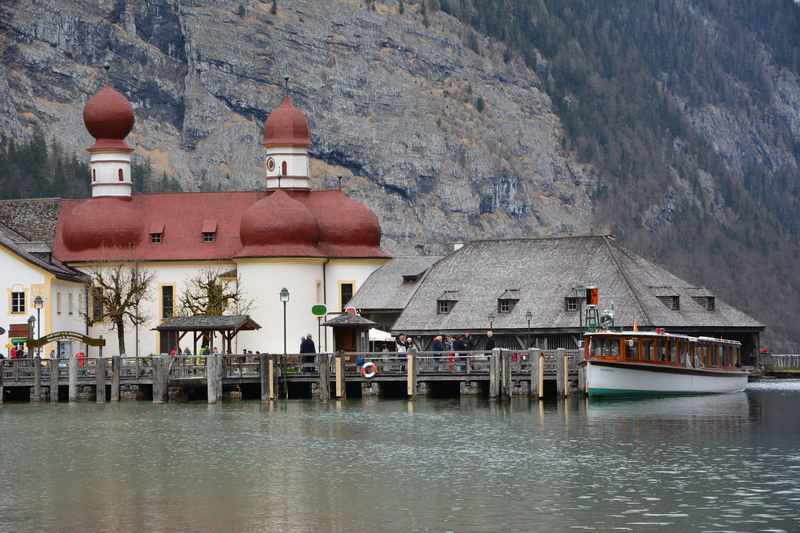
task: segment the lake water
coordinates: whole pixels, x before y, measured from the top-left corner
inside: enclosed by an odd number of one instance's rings
[[[356,400],[341,402],[292,401],[271,406],[255,402],[234,402],[211,406],[200,403],[154,405],[141,401],[97,406],[89,403],[48,405],[6,404],[0,407],[0,531],[191,530],[243,531],[581,531],[800,531],[800,381],[755,386],[742,394],[641,401],[589,402],[572,398],[567,405],[520,400],[498,405],[481,399]]]

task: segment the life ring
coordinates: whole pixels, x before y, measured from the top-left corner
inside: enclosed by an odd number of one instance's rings
[[[377,366],[373,361],[368,361],[361,366],[360,372],[362,377],[366,379],[370,379],[374,377],[378,371]]]

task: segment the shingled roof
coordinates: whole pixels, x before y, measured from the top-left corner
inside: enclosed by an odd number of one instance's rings
[[[474,241],[434,264],[416,289],[393,328],[401,332],[456,331],[485,328],[489,325],[489,313],[494,314],[493,325],[495,330],[527,328],[526,311],[532,312],[531,328],[541,329],[570,329],[579,327],[579,312],[567,311],[564,299],[573,295],[575,286],[598,286],[601,310],[614,305],[617,325],[630,326],[635,320],[639,325],[679,328],[764,328],[756,320],[715,297],[714,311],[709,311],[699,300],[699,296],[713,296],[707,289],[694,286],[647,260],[625,249],[609,236],[564,237]],[[519,300],[509,313],[498,313],[498,298],[510,288],[518,289]],[[458,299],[448,314],[437,314],[437,300],[446,291],[458,291]],[[364,302],[380,301],[393,287],[376,287],[377,297],[367,293],[372,286],[364,285],[357,296]],[[679,309],[672,310],[658,297],[667,294],[679,297]]]
[[[348,303],[349,306],[364,310],[401,310],[405,308],[414,292],[427,272],[433,264],[442,259],[442,256],[400,256],[392,259],[371,274],[360,289]]]
[[[16,199],[0,200],[0,221],[15,232],[23,236],[30,241],[52,244],[54,238],[59,209],[61,202],[61,198],[31,198],[27,199]]]
[[[76,282],[89,283],[90,277],[53,259],[48,252],[50,247],[45,243],[29,242],[26,236],[0,222],[0,246],[4,247],[22,259],[53,274],[59,279]]]

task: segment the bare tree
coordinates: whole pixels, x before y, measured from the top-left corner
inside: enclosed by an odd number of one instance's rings
[[[139,267],[138,263],[111,263],[100,266],[90,273],[94,289],[95,306],[101,307],[103,319],[109,322],[112,330],[116,330],[118,339],[119,353],[123,355],[126,351],[125,344],[125,325],[126,319],[135,326],[143,323],[148,319],[141,311],[141,301],[146,300],[154,275],[145,269]]]
[[[227,310],[238,314],[247,314],[253,302],[245,298],[238,274],[233,275],[218,268],[209,267],[204,269],[188,280],[179,298],[179,312],[185,316],[205,315],[216,316],[225,315]]]

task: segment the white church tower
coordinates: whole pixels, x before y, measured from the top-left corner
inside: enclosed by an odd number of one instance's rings
[[[125,139],[132,129],[135,121],[132,107],[126,97],[107,85],[91,98],[84,108],[83,118],[86,128],[96,141],[94,145],[89,148],[92,197],[131,197],[133,188],[131,172],[131,155],[133,151],[126,143]]]
[[[310,190],[309,173],[309,160],[308,149],[311,143],[308,123],[303,113],[292,104],[291,99],[287,95],[278,107],[273,110],[266,121],[261,144],[266,147],[266,157],[265,161],[267,185],[267,190],[282,189],[295,189]]]

